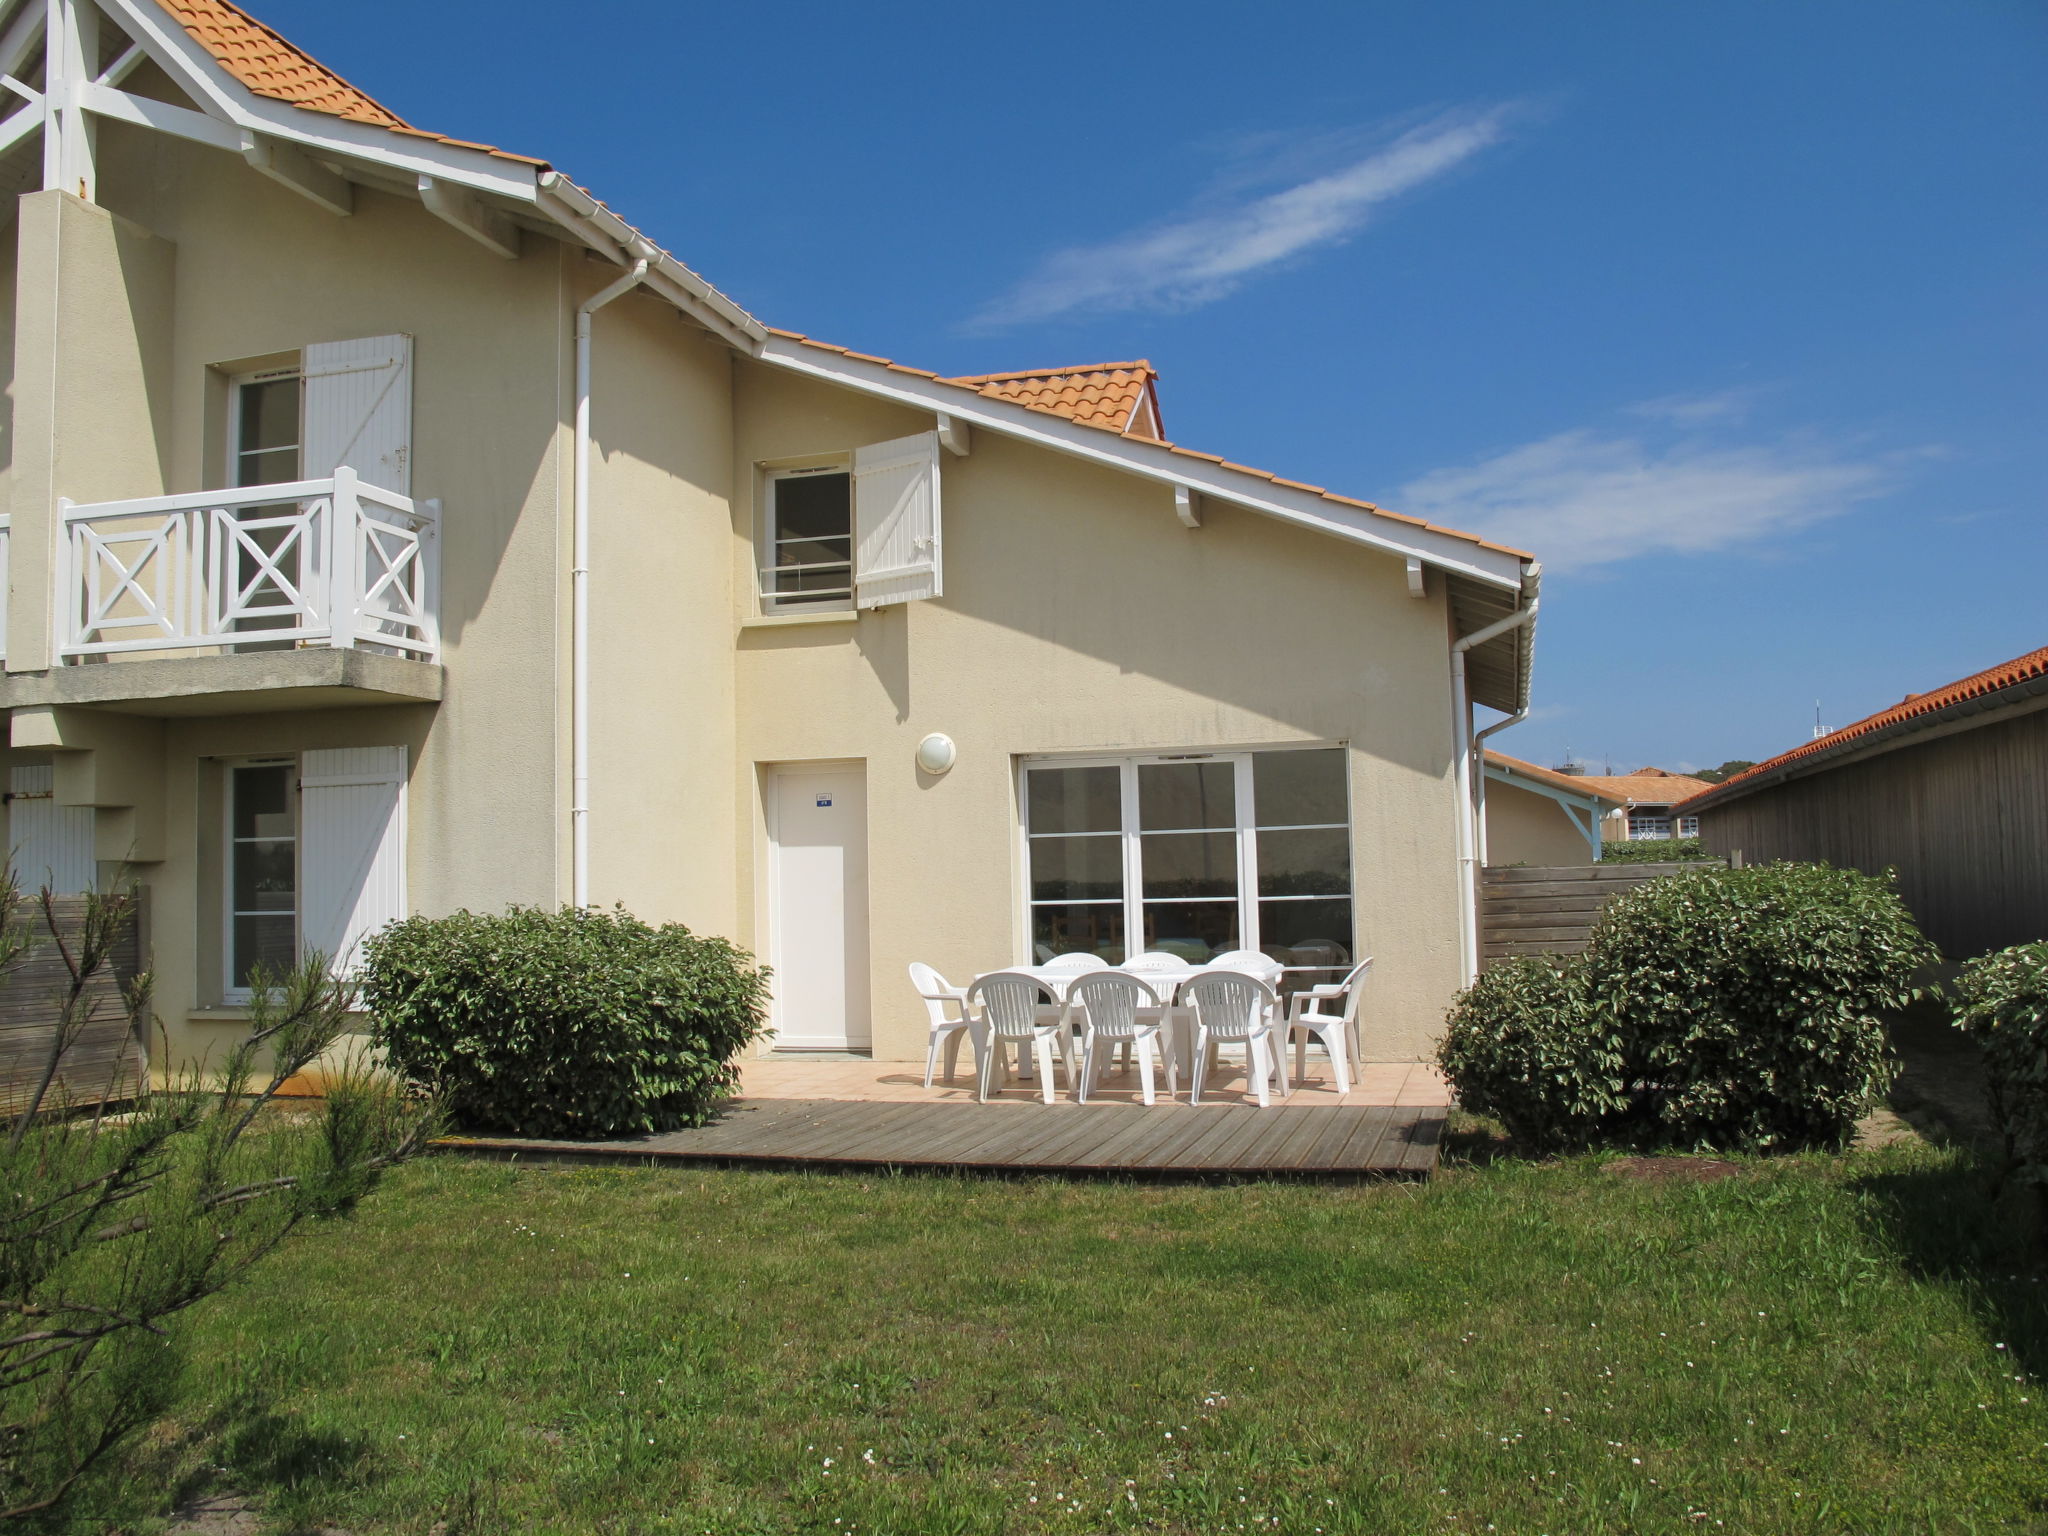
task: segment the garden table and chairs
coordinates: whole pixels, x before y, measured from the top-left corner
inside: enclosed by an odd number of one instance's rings
[[[1105,1060],[1114,1052],[1138,1069],[1143,1102],[1155,1103],[1157,1076],[1164,1075],[1170,1096],[1185,1078],[1197,1103],[1224,1045],[1243,1047],[1251,1090],[1262,1106],[1270,1104],[1272,1088],[1288,1096],[1287,1047],[1299,1031],[1295,1076],[1299,1077],[1311,1035],[1332,1054],[1341,1091],[1350,1091],[1350,1055],[1356,1048],[1357,993],[1370,962],[1354,968],[1342,982],[1303,989],[1287,1002],[1280,993],[1289,968],[1258,950],[1233,950],[1198,964],[1167,951],[1148,951],[1116,966],[1092,953],[1075,953],[979,976],[963,992],[949,987],[930,967],[913,967],[913,979],[932,1016],[932,1034],[927,1056],[928,1085],[942,1041],[957,1051],[957,1036],[965,1032],[977,1047],[977,1094],[984,1099],[1008,1076],[1013,1048],[1019,1069],[1037,1078],[1041,1099],[1052,1103],[1054,1063],[1063,1066],[1066,1086],[1082,1102],[1099,1083]]]

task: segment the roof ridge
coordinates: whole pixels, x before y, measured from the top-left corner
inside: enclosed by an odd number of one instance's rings
[[[1055,368],[1019,370],[978,375],[944,376],[946,382],[963,383],[992,383],[1034,378],[1052,378],[1120,371],[1141,371],[1156,375],[1157,371],[1147,359],[1075,365]]]
[[[1693,797],[1702,800],[1774,772],[1794,762],[1824,755],[1852,742],[1922,716],[1936,714],[1956,704],[1998,692],[2022,682],[2048,676],[2048,646],[2044,646],[1936,688],[1904,697],[1901,701],[1756,764]]]

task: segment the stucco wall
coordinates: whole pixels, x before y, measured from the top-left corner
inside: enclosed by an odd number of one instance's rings
[[[1522,865],[1548,867],[1593,863],[1592,846],[1558,802],[1515,785],[1489,779],[1485,787],[1486,855],[1489,866]]]
[[[742,830],[749,942],[764,933],[766,834],[761,814],[760,764],[854,758],[867,762],[874,1051],[880,1058],[922,1054],[925,1024],[903,968],[918,958],[959,979],[1022,958],[1015,768],[1018,755],[1070,751],[1208,749],[1307,741],[1350,742],[1357,921],[1361,951],[1378,957],[1363,1039],[1372,1057],[1407,1060],[1424,1052],[1459,978],[1447,633],[1440,598],[1411,599],[1401,561],[1213,503],[1199,530],[1179,525],[1168,489],[981,431],[969,456],[943,465],[945,596],[826,623],[744,624],[753,610],[754,464],[834,451],[930,428],[929,417],[748,363],[738,367],[734,582],[738,631],[738,781],[752,812]],[[927,732],[945,731],[959,744],[959,765],[938,780],[918,773],[913,748]]]

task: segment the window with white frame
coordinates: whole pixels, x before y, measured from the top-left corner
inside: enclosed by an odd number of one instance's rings
[[[223,960],[225,997],[244,1001],[259,969],[279,977],[303,956],[318,951],[344,972],[358,964],[363,939],[407,912],[405,871],[407,747],[396,745],[314,749],[290,756],[225,763]]]
[[[298,950],[299,891],[298,868],[297,763],[295,759],[234,763],[227,769],[226,929],[226,983],[230,996],[245,995],[259,969],[279,976],[295,962]]]
[[[231,481],[235,488],[288,483],[302,478],[303,381],[298,366],[238,376],[231,381],[229,463]],[[288,504],[237,508],[236,521],[252,525],[236,545],[232,580],[237,606],[260,611],[233,619],[232,627],[237,633],[295,627],[301,622],[296,592],[287,593],[263,562],[267,559],[294,586],[302,582],[307,552],[293,541],[295,515]],[[288,641],[238,645],[239,650],[288,649]]]
[[[853,477],[849,466],[840,464],[813,468],[771,471],[766,480],[767,511],[761,589],[764,608],[771,613],[852,607],[853,597]]]
[[[1669,840],[1672,836],[1672,822],[1668,816],[1641,815],[1631,815],[1628,824],[1630,840]]]
[[[1699,822],[1697,817],[1685,817],[1679,819],[1678,828],[1678,836],[1689,839],[1699,836]]]
[[[1083,950],[1115,963],[1144,950],[1172,952],[1194,963],[1234,948],[1258,948],[1289,966],[1347,967],[1354,947],[1346,750],[1331,748],[1028,760],[1023,769],[1029,944],[1035,960]]]

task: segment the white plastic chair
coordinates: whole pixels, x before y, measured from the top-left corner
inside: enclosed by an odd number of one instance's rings
[[[928,1012],[929,1032],[924,1087],[928,1089],[932,1086],[941,1041],[946,1044],[946,1076],[949,1082],[954,1076],[961,1037],[969,1032],[971,1022],[966,1009],[966,991],[953,986],[931,966],[913,961],[908,968],[909,976]]]
[[[1068,972],[1090,972],[1109,969],[1109,962],[1091,952],[1077,951],[1062,954],[1044,962],[1042,968],[1049,971]]]
[[[1180,984],[1178,999],[1193,1010],[1195,1023],[1192,1066],[1191,1103],[1198,1104],[1216,1046],[1222,1043],[1243,1043],[1246,1047],[1248,1077],[1261,1108],[1270,1106],[1269,1084],[1276,1076],[1282,1098],[1292,1092],[1287,1077],[1284,1045],[1276,1027],[1277,993],[1266,982],[1243,969],[1205,969]]]
[[[1041,981],[1025,972],[1007,971],[980,976],[966,989],[966,1006],[970,1016],[977,1016],[985,1031],[978,1075],[978,1098],[985,1103],[990,1095],[991,1081],[999,1072],[1007,1073],[1007,1047],[1013,1043],[1029,1045],[1035,1060],[1044,1103],[1053,1103],[1053,1046],[1057,1038],[1069,1086],[1076,1081],[1071,1033],[1066,1029],[1064,1009],[1050,1022],[1040,1022]]]
[[[1218,954],[1206,962],[1203,969],[1218,969],[1242,971],[1254,975],[1267,982],[1269,986],[1276,986],[1284,968],[1278,961],[1258,950],[1236,949]]]
[[[1338,1093],[1350,1092],[1352,1067],[1358,1060],[1357,1019],[1366,979],[1374,962],[1369,956],[1351,970],[1341,982],[1324,984],[1296,991],[1289,1003],[1288,1034],[1295,1048],[1295,1079],[1305,1079],[1306,1048],[1311,1034],[1317,1038],[1331,1058]]]
[[[1155,1066],[1162,1055],[1169,1096],[1178,1090],[1178,1067],[1167,1035],[1168,1017],[1162,996],[1144,981],[1127,974],[1112,972],[1082,977],[1069,988],[1064,1018],[1080,1017],[1084,1031],[1077,1099],[1084,1103],[1103,1066],[1097,1048],[1136,1050],[1144,1105],[1155,1104]],[[1145,1009],[1153,1010],[1149,1019],[1140,1015]]]
[[[1180,955],[1165,951],[1154,950],[1142,953],[1126,961],[1118,969],[1131,974],[1144,974],[1165,973],[1184,974],[1194,969],[1193,965]]]

